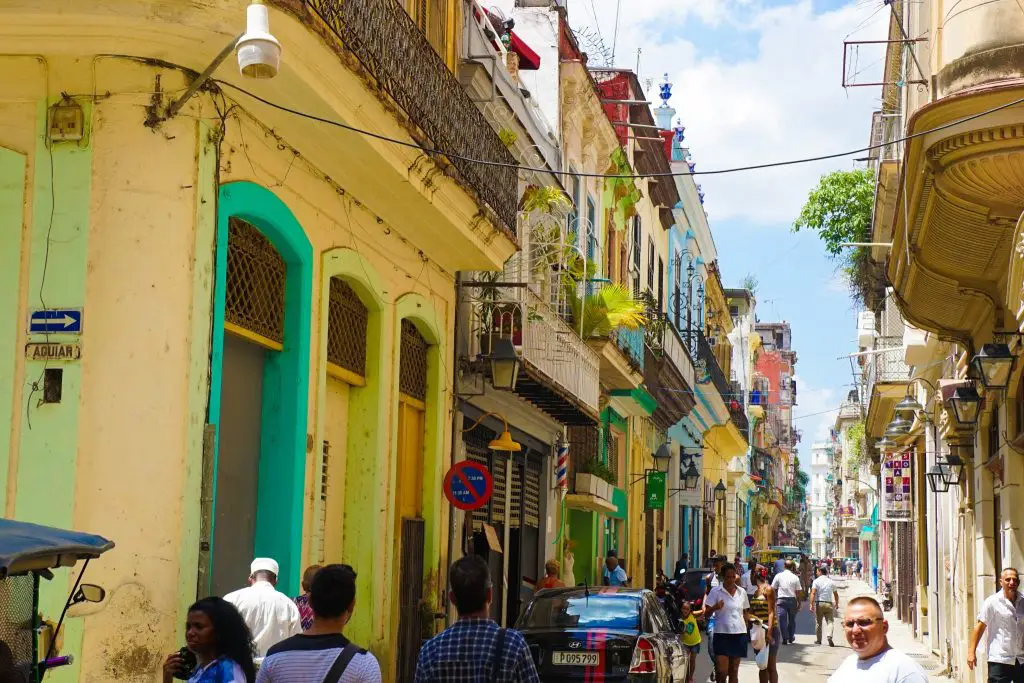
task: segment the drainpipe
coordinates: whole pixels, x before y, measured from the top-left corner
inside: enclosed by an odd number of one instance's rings
[[[510,517],[511,494],[513,477],[513,467],[512,458],[513,454],[510,450],[507,455],[505,473],[505,487],[502,560],[503,599],[501,607],[501,626],[506,628],[507,624],[508,589],[509,585],[508,576],[509,567]]]

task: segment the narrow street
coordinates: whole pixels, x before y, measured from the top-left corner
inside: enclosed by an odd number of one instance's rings
[[[780,682],[787,683],[824,682],[845,658],[852,652],[847,643],[837,615],[833,649],[824,640],[821,646],[815,644],[815,623],[814,616],[803,603],[798,618],[796,644],[781,647],[778,668]],[[920,643],[915,641],[908,626],[900,623],[890,611],[886,615],[890,625],[889,636],[890,644],[917,659],[930,675],[929,680],[935,683],[950,680],[934,673],[942,668]],[[847,598],[870,592],[869,584],[856,580],[839,580],[835,582],[840,589],[840,616],[845,609]],[[742,663],[740,671],[740,683],[758,683],[758,670],[751,651],[750,658]],[[696,671],[695,683],[704,683],[710,679],[711,663],[706,652],[701,652]]]

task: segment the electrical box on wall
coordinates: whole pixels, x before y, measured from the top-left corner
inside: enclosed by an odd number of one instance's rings
[[[54,141],[81,141],[84,136],[84,115],[82,107],[74,102],[66,100],[50,108],[49,127],[49,140]]]

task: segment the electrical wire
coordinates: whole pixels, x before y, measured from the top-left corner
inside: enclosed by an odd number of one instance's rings
[[[218,79],[210,79],[215,83],[241,93],[267,106],[298,116],[383,141],[419,150],[424,153],[442,156],[450,160],[456,160],[488,166],[514,169],[556,175],[564,177],[616,179],[635,179],[708,175],[715,175],[796,165],[836,159],[872,151],[932,134],[1024,103],[1024,97],[966,116],[932,128],[889,141],[847,151],[780,161],[711,170],[625,174],[607,174],[572,171],[557,171],[549,169],[475,158],[443,151],[439,149],[393,138],[330,119],[311,114],[276,103],[235,84]]]

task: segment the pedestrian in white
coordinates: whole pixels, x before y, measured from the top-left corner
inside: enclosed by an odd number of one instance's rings
[[[302,632],[300,614],[293,600],[275,588],[280,567],[275,560],[268,558],[257,558],[252,561],[250,568],[249,586],[226,595],[224,599],[233,604],[242,616],[251,631],[257,650],[256,655],[260,659],[265,657],[269,648],[285,639]]]
[[[967,662],[968,668],[972,670],[976,667],[976,650],[982,635],[988,631],[988,683],[1018,683],[1024,679],[1024,642],[1022,642],[1021,625],[1024,620],[1024,598],[1019,591],[1019,572],[1013,568],[1005,568],[1000,575],[1002,590],[986,598],[981,608],[977,623],[972,633],[968,649]]]
[[[854,652],[846,658],[829,678],[827,683],[928,683],[927,675],[920,665],[909,656],[891,647],[887,639],[888,625],[881,606],[875,598],[870,596],[858,596],[849,601],[843,623],[847,641]]]
[[[757,566],[756,560],[750,560],[744,569],[742,565],[737,565],[737,569],[742,571],[742,575],[740,579],[740,586],[745,590],[749,597],[754,595],[757,591],[757,587],[752,580],[752,575]]]
[[[827,640],[830,647],[834,647],[834,619],[839,606],[838,595],[834,585],[828,576],[828,569],[822,565],[818,570],[818,576],[811,585],[809,601],[811,611],[816,615],[816,644],[822,644],[823,628],[823,622],[827,622],[828,631]]]
[[[800,605],[799,593],[802,589],[800,579],[793,571],[795,565],[792,560],[785,560],[784,569],[774,577],[771,586],[776,592],[777,598],[778,620],[782,635],[782,644],[790,644],[795,643],[796,616],[799,611]]]

